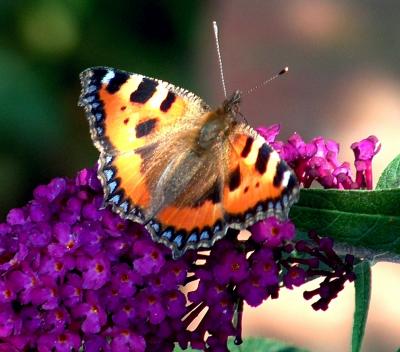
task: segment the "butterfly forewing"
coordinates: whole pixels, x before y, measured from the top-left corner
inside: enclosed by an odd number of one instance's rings
[[[189,126],[195,125],[198,118],[210,108],[197,96],[183,89],[161,81],[141,75],[103,67],[86,69],[81,75],[81,83],[83,88],[79,104],[85,108],[90,123],[92,139],[99,150],[109,153],[120,153],[129,152],[153,142],[157,139]]]
[[[166,140],[178,140],[173,137],[200,126],[199,118],[210,109],[200,98],[190,92],[162,81],[141,75],[105,67],[96,67],[85,70],[81,75],[82,92],[79,103],[85,108],[91,129],[91,135],[94,143],[101,153],[99,163],[99,174],[104,187],[106,203],[111,203],[118,212],[122,215],[139,221],[145,219],[145,214],[151,203],[151,192],[149,188],[156,178],[167,165],[170,159],[162,150]],[[168,147],[168,151],[174,153],[170,146],[180,147],[184,141],[180,143],[171,143]]]

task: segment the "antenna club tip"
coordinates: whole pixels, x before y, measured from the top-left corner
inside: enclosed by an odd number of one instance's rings
[[[288,72],[289,71],[289,67],[287,66],[281,70],[278,74],[278,75],[282,75]]]

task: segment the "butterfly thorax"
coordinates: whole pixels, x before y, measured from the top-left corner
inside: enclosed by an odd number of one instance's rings
[[[223,102],[222,106],[213,111],[206,114],[204,124],[200,130],[198,140],[198,144],[201,149],[209,149],[214,143],[218,142],[228,134],[230,130],[236,123],[236,115],[238,112],[241,99],[241,91],[235,91],[231,97]]]

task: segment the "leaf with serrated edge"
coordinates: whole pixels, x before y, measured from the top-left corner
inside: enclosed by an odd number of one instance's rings
[[[368,261],[364,261],[359,264],[355,266],[355,272],[356,276],[355,285],[355,308],[353,321],[352,342],[352,352],[358,352],[361,350],[362,342],[364,335],[367,319],[369,307],[371,291],[371,273],[370,264]]]
[[[291,209],[290,217],[296,226],[297,230],[303,231],[316,230],[319,235],[332,237],[336,241],[384,252],[389,251],[400,254],[400,189],[368,191],[354,190],[350,191],[338,190],[302,189],[300,196],[300,201]]]
[[[392,160],[384,170],[381,175],[379,179],[377,184],[376,189],[400,188],[400,153],[396,158]]]

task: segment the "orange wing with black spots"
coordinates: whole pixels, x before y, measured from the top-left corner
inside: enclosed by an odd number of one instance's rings
[[[288,166],[258,133],[245,124],[237,124],[224,141],[217,145],[216,150],[204,155],[204,160],[198,160],[198,164],[203,165],[204,174],[194,173],[191,183],[187,185],[185,194],[173,204],[163,207],[159,213],[151,219],[148,227],[153,236],[173,249],[174,256],[180,256],[189,248],[209,247],[225,235],[228,228],[243,229],[269,216],[276,216],[282,219],[287,218],[290,207],[298,198],[298,186],[296,178],[293,172]]]
[[[156,145],[165,145],[165,140],[174,140],[186,130],[192,130],[196,126],[201,127],[199,118],[210,109],[199,97],[183,89],[162,81],[140,75],[105,67],[98,67],[88,69],[81,73],[82,91],[79,104],[85,108],[90,126],[91,136],[95,145],[100,151],[99,169],[98,173],[104,188],[106,204],[111,204],[121,215],[126,216],[138,221],[144,221],[151,202],[149,183],[149,173],[156,177],[154,169],[162,170],[168,163],[168,157],[154,155]],[[157,162],[148,163],[156,158]]]
[[[179,130],[198,124],[199,117],[210,108],[197,96],[183,89],[159,80],[106,67],[98,67],[85,70],[81,75],[82,92],[79,104],[85,108],[90,123],[92,139],[99,151],[114,154],[129,152],[144,146]]]
[[[238,124],[228,137],[227,159],[228,163],[227,168],[228,172],[225,179],[223,193],[223,206],[227,223],[233,228],[244,229],[258,221],[272,215],[283,219],[287,218],[290,207],[297,199],[298,190],[296,177],[293,172],[274,149],[255,131],[251,127],[244,124]]]
[[[238,123],[233,119],[234,110],[230,104],[235,104],[239,95],[233,95],[232,100],[225,102],[222,108],[212,111],[197,95],[159,80],[109,68],[99,67],[86,70],[81,75],[82,91],[80,103],[86,110],[93,142],[100,152],[98,175],[103,185],[105,203],[122,216],[144,224],[154,240],[165,244],[172,249],[173,258],[179,257],[191,248],[208,248],[217,240],[225,235],[228,228],[242,229],[268,216],[286,217],[290,207],[297,198],[298,184],[294,174],[265,140],[247,125]]]

